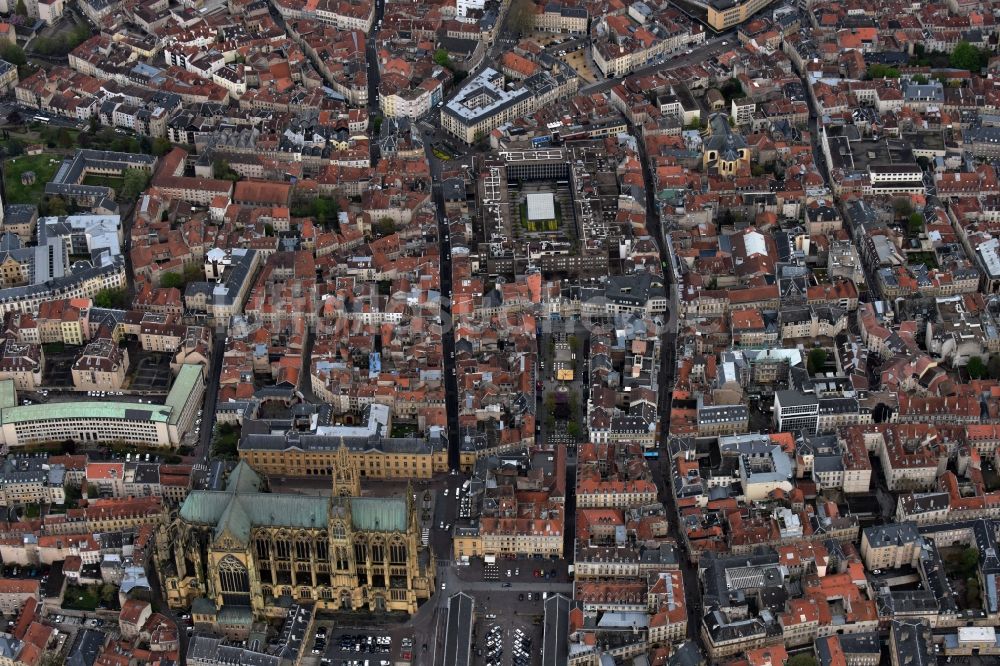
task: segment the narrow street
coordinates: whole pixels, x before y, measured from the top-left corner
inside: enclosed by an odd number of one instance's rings
[[[669,519],[670,536],[678,543],[679,564],[684,580],[685,602],[688,613],[687,635],[704,650],[699,631],[701,621],[700,594],[697,567],[687,556],[686,543],[679,530],[679,515],[670,481],[670,462],[666,455],[670,423],[671,397],[674,381],[677,322],[677,284],[673,282],[672,261],[667,249],[666,236],[655,195],[655,184],[644,144],[640,138],[637,142],[639,155],[643,168],[644,185],[646,192],[647,228],[652,232],[659,248],[665,286],[671,295],[670,301],[671,305],[661,336],[660,367],[658,375],[660,424],[659,428],[660,454],[659,463],[650,465]],[[633,136],[642,135],[632,127]]]
[[[447,221],[444,215],[444,203],[441,185],[441,163],[433,156],[430,137],[425,136],[424,147],[431,171],[432,193],[438,224],[439,250],[441,259],[440,274],[443,364],[448,428],[449,454],[449,465],[454,470],[459,469],[459,454],[460,438],[458,425],[457,380],[454,358],[455,341],[453,324],[451,316],[452,278],[450,237]]]

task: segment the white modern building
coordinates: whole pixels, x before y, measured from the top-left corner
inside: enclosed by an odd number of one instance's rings
[[[0,382],[0,443],[10,448],[40,443],[70,441],[91,443],[106,442],[122,442],[140,446],[177,447],[186,431],[190,430],[202,401],[204,390],[203,368],[199,365],[183,365],[163,405],[141,403],[82,401],[18,406],[13,382]]]

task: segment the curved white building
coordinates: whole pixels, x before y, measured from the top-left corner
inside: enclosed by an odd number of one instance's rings
[[[109,402],[87,401],[18,406],[12,383],[0,388],[0,432],[3,444],[10,448],[35,444],[70,440],[84,443],[119,442],[146,447],[175,447],[179,445],[185,432],[191,429],[204,392],[203,368],[199,365],[183,365],[163,405],[143,404],[127,402]]]

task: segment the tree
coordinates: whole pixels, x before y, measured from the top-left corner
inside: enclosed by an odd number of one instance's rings
[[[88,123],[88,131],[91,133],[96,133],[100,128],[100,120],[99,115],[95,114],[90,116]]]
[[[102,308],[115,309],[123,309],[127,304],[127,295],[125,289],[105,289],[95,294],[94,301],[95,306]]]
[[[378,115],[371,119],[372,129],[372,136],[376,136],[379,134],[383,121],[383,116]]]
[[[442,48],[438,48],[433,55],[433,61],[438,65],[449,69],[453,69],[453,65],[451,61],[449,50]]]
[[[375,230],[378,236],[381,237],[387,236],[395,233],[396,229],[394,221],[388,217],[382,217],[375,224]]]
[[[811,350],[810,351],[807,358],[807,366],[810,373],[815,375],[824,370],[828,356],[827,350],[821,347],[818,347]]]
[[[891,66],[880,64],[872,64],[867,71],[867,78],[872,79],[895,78],[899,78],[900,74],[899,70]]]
[[[205,281],[205,276],[202,267],[197,264],[192,264],[184,267],[183,276],[185,284],[190,282]]]
[[[570,411],[570,415],[569,417],[571,421],[577,421],[579,416],[579,410],[580,404],[579,395],[574,391],[570,391],[567,402]]]
[[[967,608],[978,608],[982,606],[981,593],[979,581],[978,577],[974,576],[969,576],[966,582],[966,591],[965,600]]]
[[[184,279],[182,275],[174,272],[166,272],[161,276],[160,285],[163,288],[175,288],[182,289],[184,285]]]
[[[924,228],[924,217],[918,212],[912,212],[908,218],[908,227],[911,235],[918,235]]]
[[[985,60],[981,51],[976,47],[966,41],[961,41],[955,48],[949,59],[951,66],[960,69],[968,70],[975,73],[980,71],[983,66]]]
[[[235,182],[240,179],[240,174],[233,170],[227,160],[220,158],[213,161],[213,172],[216,178]]]
[[[816,666],[817,662],[814,656],[804,653],[791,656],[786,663],[786,666]]]
[[[128,168],[123,172],[123,183],[121,193],[122,198],[126,200],[131,200],[135,199],[146,190],[150,179],[150,173],[144,169]]]
[[[967,547],[959,554],[958,563],[961,571],[965,574],[969,574],[974,573],[979,563],[979,550],[974,547]]]
[[[722,86],[720,90],[727,102],[744,96],[744,91],[741,82],[735,78],[731,78]]]
[[[19,67],[27,64],[27,60],[22,48],[16,44],[4,42],[0,49],[0,58],[9,62],[14,65]]]
[[[23,17],[27,17],[28,15],[27,9],[24,0],[17,0],[15,11],[16,15]]]
[[[16,157],[24,153],[24,145],[19,139],[9,139],[4,141],[0,149],[2,149],[4,156],[9,157]]]
[[[151,149],[152,154],[156,156],[162,156],[167,154],[172,149],[172,145],[170,141],[163,137],[157,137],[153,139]]]
[[[987,372],[989,377],[994,380],[1000,380],[1000,354],[994,354],[990,356],[987,365]]]
[[[508,13],[508,25],[519,33],[524,33],[534,28],[535,4],[532,0],[512,0]]]
[[[894,200],[893,205],[896,215],[901,218],[906,218],[914,212],[913,206],[908,198],[901,197]]]
[[[567,433],[571,437],[575,439],[579,439],[582,434],[582,428],[580,424],[576,419],[572,421],[568,422],[566,427]]]
[[[970,358],[966,366],[966,369],[971,379],[980,379],[985,375],[987,368],[981,357],[976,356]]]
[[[63,127],[59,129],[57,136],[57,144],[60,148],[67,149],[71,148],[73,145],[73,139],[67,128]]]
[[[67,214],[67,206],[65,200],[58,196],[53,196],[45,201],[48,215],[55,216],[63,216]]]
[[[292,207],[291,214],[294,217],[311,217],[315,223],[328,230],[336,227],[340,209],[339,205],[335,199],[328,197],[319,197],[310,201],[297,203]]]

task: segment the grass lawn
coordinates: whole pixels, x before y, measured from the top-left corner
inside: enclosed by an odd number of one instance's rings
[[[22,203],[37,204],[42,197],[45,186],[54,176],[62,161],[61,157],[48,153],[31,156],[24,155],[7,160],[4,164],[4,170],[6,189],[8,200],[4,203]],[[36,176],[35,182],[31,185],[22,185],[20,178],[24,171],[34,171]]]
[[[82,183],[83,185],[96,186],[106,186],[118,191],[120,190],[123,184],[123,179],[124,178],[97,174],[87,174]]]
[[[417,435],[417,427],[415,424],[401,423],[391,425],[391,437],[395,438],[398,437],[411,437]]]
[[[69,610],[94,611],[100,600],[97,591],[89,587],[67,586],[62,607]]]
[[[438,159],[444,161],[448,161],[452,159],[452,156],[436,148],[431,151]]]
[[[939,268],[934,253],[930,252],[918,252],[916,253],[911,253],[907,255],[908,262],[912,264],[923,263],[929,270]]]

